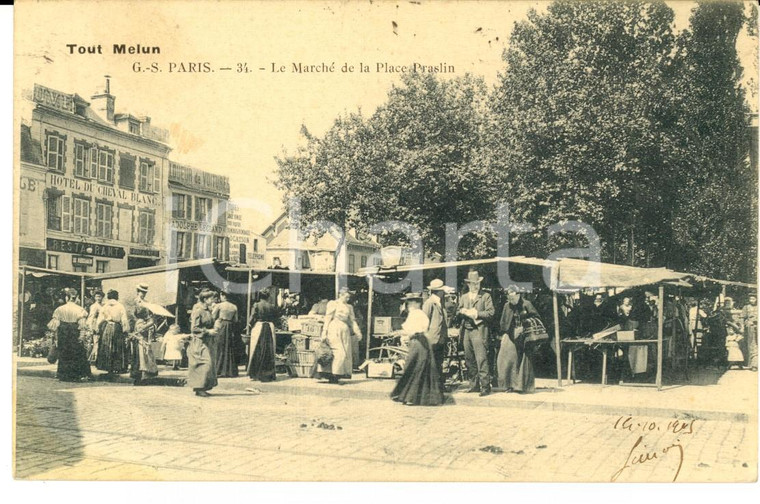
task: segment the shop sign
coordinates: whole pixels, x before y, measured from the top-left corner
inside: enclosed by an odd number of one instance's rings
[[[80,255],[85,254],[103,257],[114,258],[120,259],[124,258],[126,253],[124,248],[115,246],[96,244],[51,238],[47,238],[47,250],[52,251],[66,253],[76,254]]]
[[[72,259],[72,264],[75,266],[91,266],[95,263],[93,257],[81,256],[73,256]]]
[[[194,231],[218,234],[219,235],[223,235],[227,233],[227,229],[225,226],[213,225],[207,222],[200,222],[183,220],[171,219],[171,225],[173,230],[184,231]]]
[[[76,112],[73,95],[64,93],[41,85],[35,84],[33,99],[37,103],[57,109],[65,112],[74,113]]]
[[[129,249],[131,255],[135,255],[153,257],[159,257],[160,255],[159,251],[155,250],[148,249],[136,248],[133,247]]]

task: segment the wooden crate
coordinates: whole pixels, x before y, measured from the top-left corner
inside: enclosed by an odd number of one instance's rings
[[[324,325],[322,321],[310,320],[304,320],[301,325],[301,334],[304,335],[317,338],[321,337],[323,326]]]

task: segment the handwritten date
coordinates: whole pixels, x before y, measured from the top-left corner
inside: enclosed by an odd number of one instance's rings
[[[632,416],[625,417],[621,415],[614,425],[614,429],[619,430],[623,430],[631,432],[646,432],[669,431],[675,434],[693,434],[695,419],[689,421],[679,420],[678,419],[669,421],[667,424],[662,424],[661,422],[648,420],[640,421],[635,420]]]

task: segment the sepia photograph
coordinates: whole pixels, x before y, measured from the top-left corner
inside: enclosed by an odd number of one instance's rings
[[[758,2],[749,0],[295,1],[20,0],[14,5],[12,245],[12,328],[12,478],[29,481],[756,483],[758,478]]]

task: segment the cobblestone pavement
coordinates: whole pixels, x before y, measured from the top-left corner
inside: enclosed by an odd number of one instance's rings
[[[617,481],[672,481],[677,472],[677,481],[755,481],[757,474],[757,425],[754,419],[749,423],[686,418],[642,418],[510,408],[485,408],[457,405],[429,408],[404,406],[388,401],[242,392],[222,382],[211,399],[196,398],[189,389],[176,387],[137,387],[110,383],[64,384],[53,379],[19,375],[17,385],[15,476],[22,479],[149,480],[347,480],[608,481],[618,472]]]

